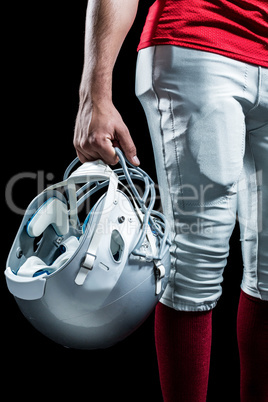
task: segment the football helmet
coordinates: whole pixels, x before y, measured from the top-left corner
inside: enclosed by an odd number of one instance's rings
[[[156,197],[155,185],[152,179],[141,169],[130,164],[119,149],[116,149],[121,167],[114,170],[100,160],[84,163],[74,171],[74,166],[79,162],[77,157],[67,169],[61,182],[47,188],[32,201],[26,211],[8,257],[5,273],[8,289],[14,296],[21,311],[34,327],[54,341],[67,347],[82,349],[95,349],[108,347],[123,339],[139,327],[150,314],[161,297],[167,283],[170,268],[169,235],[166,220],[162,213],[153,210]]]

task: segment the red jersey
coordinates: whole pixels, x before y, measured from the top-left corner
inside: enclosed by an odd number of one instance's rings
[[[206,0],[157,0],[150,8],[142,34],[138,50],[149,46],[160,45],[175,45],[217,53],[232,58],[245,62],[268,67],[268,0],[216,0],[212,1]]]

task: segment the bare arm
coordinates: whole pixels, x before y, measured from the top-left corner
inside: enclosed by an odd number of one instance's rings
[[[115,62],[123,42],[135,18],[139,0],[89,0],[87,8],[86,25],[84,67],[80,87],[80,102],[76,122],[74,138],[74,145],[81,162],[91,161],[99,158],[112,165],[118,162],[114,147],[119,145],[129,160],[135,165],[139,164],[136,154],[136,149],[129,132],[120,115],[112,103],[112,74]]]

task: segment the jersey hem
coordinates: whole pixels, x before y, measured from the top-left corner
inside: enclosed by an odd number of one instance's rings
[[[210,47],[192,43],[186,43],[181,41],[159,40],[156,41],[153,40],[149,41],[141,42],[138,46],[137,51],[138,51],[151,46],[166,45],[170,45],[184,47],[204,51],[218,54],[227,57],[231,58],[244,63],[256,65],[262,67],[268,68],[268,62],[243,55],[238,54],[222,49],[217,49]]]

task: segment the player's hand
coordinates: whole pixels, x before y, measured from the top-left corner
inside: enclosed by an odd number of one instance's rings
[[[77,115],[74,138],[74,146],[81,162],[93,161],[99,159],[103,160],[106,164],[114,165],[119,161],[118,157],[115,151],[114,147],[119,147],[124,153],[126,157],[133,165],[138,166],[140,163],[136,155],[136,148],[130,134],[128,129],[124,123],[120,114],[111,102],[106,102],[105,104],[99,105],[90,105],[84,104],[79,110]]]

